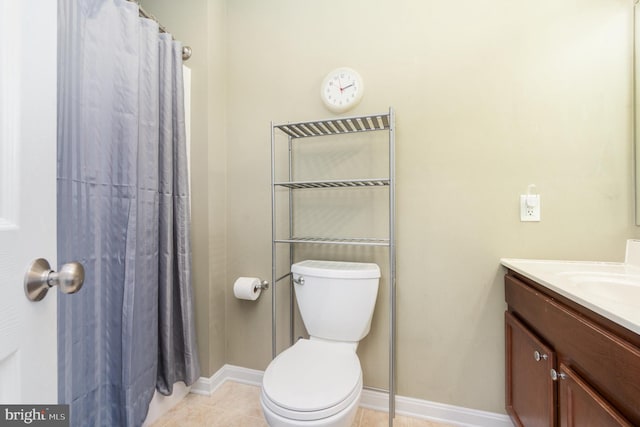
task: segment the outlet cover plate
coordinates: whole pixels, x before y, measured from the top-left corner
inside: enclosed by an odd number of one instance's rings
[[[540,195],[520,195],[520,216],[521,222],[539,222],[541,219],[541,211],[540,207],[541,203],[540,199]],[[535,198],[534,206],[527,206],[527,198],[531,198]]]

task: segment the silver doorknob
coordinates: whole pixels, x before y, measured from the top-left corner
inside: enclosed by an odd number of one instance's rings
[[[25,293],[28,299],[32,301],[40,301],[45,297],[49,289],[54,286],[58,286],[63,293],[67,294],[71,294],[79,291],[83,284],[85,275],[83,265],[77,262],[73,262],[63,265],[58,273],[53,271],[48,261],[42,258],[33,261],[25,275],[24,284]]]

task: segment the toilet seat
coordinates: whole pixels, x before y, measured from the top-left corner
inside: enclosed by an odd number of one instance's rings
[[[323,341],[301,339],[294,345],[277,356],[266,369],[263,379],[262,398],[264,405],[276,414],[288,419],[303,420],[315,420],[325,418],[338,413],[348,407],[360,396],[362,388],[362,370],[353,346]]]

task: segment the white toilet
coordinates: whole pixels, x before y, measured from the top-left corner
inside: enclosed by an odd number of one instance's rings
[[[356,352],[358,342],[368,334],[376,300],[380,275],[377,264],[308,260],[292,265],[295,294],[299,309],[310,339],[300,339],[295,344],[278,355],[265,370],[262,386],[261,403],[266,420],[271,427],[350,427],[358,408],[363,384],[361,367]]]

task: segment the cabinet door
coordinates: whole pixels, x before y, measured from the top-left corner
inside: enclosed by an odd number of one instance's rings
[[[530,427],[553,427],[555,423],[555,390],[554,383],[549,374],[550,370],[555,366],[555,354],[521,322],[508,312],[505,312],[506,387],[506,409],[515,424],[519,426]]]
[[[617,427],[622,426],[629,427],[633,427],[631,423],[626,419],[601,396],[594,390],[578,375],[572,370],[562,363],[560,369],[559,392],[559,415],[561,427]]]

